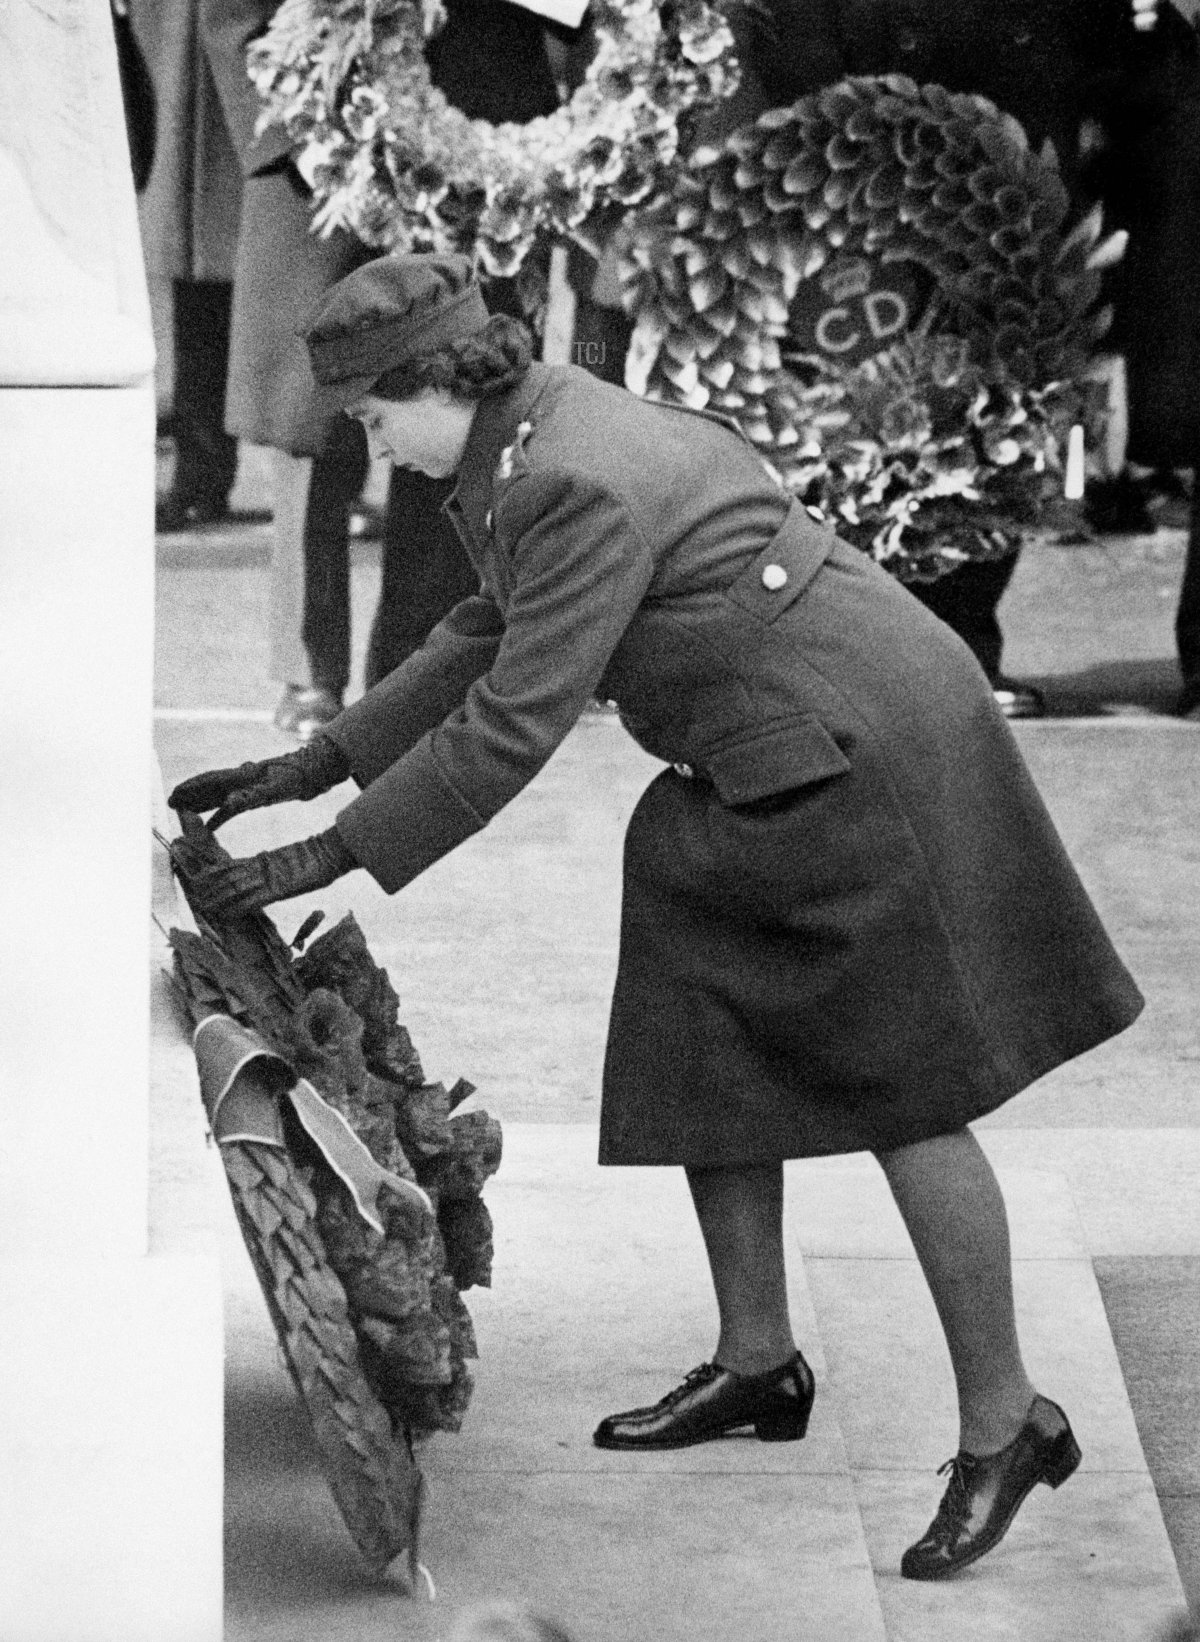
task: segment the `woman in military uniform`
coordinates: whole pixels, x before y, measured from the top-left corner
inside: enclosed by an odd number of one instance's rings
[[[356,780],[361,790],[324,834],[217,868],[199,894],[225,917],[316,888],[361,865],[392,893],[482,827],[535,777],[595,695],[614,700],[630,733],[667,765],[639,801],[628,830],[620,954],[604,1075],[600,1162],[684,1166],[709,1258],[721,1324],[714,1357],[654,1406],[607,1417],[594,1435],[600,1446],[643,1450],[701,1442],[750,1425],[764,1441],[803,1437],[815,1388],[788,1321],[782,1235],[783,1160],[867,1149],[879,1159],[925,1270],[947,1338],[960,1400],[960,1448],[938,1516],[901,1564],[911,1578],[943,1578],[991,1549],[1034,1484],[1063,1482],[1080,1458],[1066,1415],[1030,1384],[1015,1334],[1006,1212],[994,1175],[967,1126],[1049,1070],[1127,1027],[1141,1003],[1064,851],[980,669],[962,642],[895,582],[787,499],[741,434],[718,418],[641,400],[576,368],[534,365],[524,328],[487,312],[461,258],[382,257],[332,287],[306,333],[323,402],[361,417],[375,454],[458,480],[446,507],[483,584],[440,623],[425,646],[294,755],[194,777],[171,794],[175,807],[228,816]]]

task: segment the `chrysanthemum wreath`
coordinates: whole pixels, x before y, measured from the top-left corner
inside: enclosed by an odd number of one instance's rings
[[[1120,235],[1102,243],[1098,212],[1068,230],[1069,201],[1053,151],[1033,152],[1021,126],[984,99],[893,77],[851,79],[764,115],[716,149],[700,151],[630,223],[622,270],[627,308],[639,316],[626,376],[634,391],[732,415],[793,493],[828,516],[841,533],[903,579],[933,579],[969,559],[1004,556],[1044,524],[1048,507],[1061,495],[1073,428],[1095,426],[1101,393],[1087,371],[1110,316],[1098,307],[1101,265],[1119,255]],[[795,313],[817,287],[842,326],[829,337],[849,336],[857,302],[896,265],[916,266],[932,294],[917,324],[853,366],[796,343]]]
[[[423,46],[444,18],[439,0],[284,0],[267,32],[248,53],[249,72],[265,104],[259,129],[278,122],[316,157],[317,232],[344,227],[378,249],[458,251],[473,255],[489,276],[514,276],[539,235],[582,237],[586,220],[603,206],[633,206],[663,185],[677,154],[679,115],[731,93],[738,79],[731,30],[707,0],[593,0],[589,12],[597,46],[583,83],[560,109],[524,124],[494,124],[468,118],[432,85]]]

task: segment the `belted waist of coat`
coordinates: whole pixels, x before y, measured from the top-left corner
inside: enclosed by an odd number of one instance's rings
[[[627,729],[648,751],[670,763],[677,775],[716,789],[723,803],[741,804],[846,771],[849,763],[823,724],[797,700],[793,709],[773,690],[762,703],[762,712],[748,711],[743,682],[733,675],[723,712],[712,689],[706,692],[703,722],[634,723],[623,713]],[[835,547],[836,537],[828,528],[816,525],[800,506],[794,503],[779,529],[724,590],[724,597],[754,624],[770,629],[797,603]],[[762,650],[750,634],[749,644],[759,656]]]

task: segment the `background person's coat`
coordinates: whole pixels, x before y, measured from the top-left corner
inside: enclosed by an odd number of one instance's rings
[[[329,420],[315,413],[306,349],[296,333],[331,284],[379,252],[341,230],[322,240],[310,231],[312,196],[290,162],[291,142],[280,126],[271,127],[257,140],[253,132],[262,106],[244,67],[247,45],[266,31],[279,0],[202,0],[205,44],[246,181],[236,272],[226,426],[236,436],[302,455],[320,455],[329,436]],[[472,117],[521,121],[552,111],[559,102],[544,51],[542,19],[507,0],[449,0],[447,25],[427,50],[433,79]]]
[[[150,72],[156,103],[156,136],[154,157],[147,185],[138,203],[144,257],[149,275],[170,280],[229,282],[233,277],[241,203],[241,172],[200,36],[200,0],[129,0],[130,22]]]
[[[982,674],[963,645],[902,588],[787,501],[748,442],[713,419],[637,399],[576,369],[534,366],[521,386],[478,407],[449,511],[483,580],[484,594],[457,607],[418,653],[329,727],[364,790],[337,819],[345,841],[386,890],[394,891],[479,829],[538,773],[595,693],[616,700],[627,727],[649,751],[688,770],[666,773],[650,786],[629,827],[621,952],[604,1086],[602,1160],[615,1163],[739,1162],[895,1145],[958,1127],[1133,1020],[1140,1002],[1065,854]]]
[[[1093,182],[1103,197],[1110,226],[1124,226],[1131,234],[1127,253],[1111,281],[1117,316],[1110,343],[1126,356],[1129,408],[1129,458],[1149,466],[1195,466],[1200,463],[1200,48],[1195,31],[1172,7],[1165,6],[1155,29],[1131,56],[1121,98],[1111,109],[1106,124],[1107,145],[1096,166]]]
[[[246,47],[267,29],[279,0],[201,0],[202,37],[243,176],[243,194],[236,263],[225,426],[234,436],[301,456],[319,456],[325,449],[332,421],[315,411],[306,349],[296,333],[328,286],[373,254],[355,238],[340,231],[323,240],[311,232],[312,196],[289,160],[292,143],[281,127],[273,126],[258,139],[254,132],[262,104],[246,70]]]

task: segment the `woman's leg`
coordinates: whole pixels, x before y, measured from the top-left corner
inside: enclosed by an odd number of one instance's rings
[[[878,1155],[879,1159],[914,1245],[941,1320],[956,1379],[960,1416],[960,1449],[975,1455],[992,1454],[1010,1443],[1023,1425],[1035,1393],[1023,1364],[1014,1316],[1010,1244],[1005,1206],[995,1174],[973,1134],[965,1129]]]
[[[294,689],[310,689],[314,683],[310,658],[302,640],[305,594],[305,547],[304,530],[314,461],[273,448],[270,452],[273,528],[269,599],[269,665],[272,678]]]
[[[688,1168],[687,1177],[705,1245],[718,1303],[720,1335],[714,1359],[720,1366],[743,1376],[765,1373],[793,1360],[796,1350],[788,1312],[783,1241],[783,1169],[781,1163],[737,1168]]]

